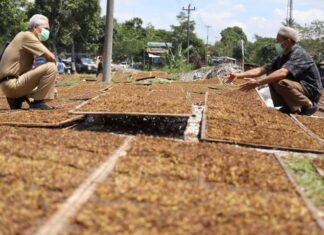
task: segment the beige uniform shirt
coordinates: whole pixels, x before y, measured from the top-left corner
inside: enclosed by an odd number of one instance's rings
[[[29,31],[25,31],[17,34],[16,36],[10,43],[6,49],[0,62],[0,78],[8,76],[13,76],[18,77],[32,69],[34,58],[40,56],[49,51],[33,33]]]

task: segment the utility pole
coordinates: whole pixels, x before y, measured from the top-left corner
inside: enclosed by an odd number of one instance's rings
[[[292,27],[293,25],[293,0],[288,0],[287,15],[288,26]]]
[[[111,70],[112,48],[113,34],[113,22],[114,4],[114,0],[107,0],[106,22],[105,35],[104,52],[103,69],[103,82],[110,82]]]
[[[241,48],[242,52],[241,50],[242,54],[242,70],[244,73],[244,69],[245,59],[244,60],[245,55],[244,50],[245,52],[244,47],[244,40],[241,40]]]
[[[208,66],[208,45],[209,41],[208,43],[209,37],[209,29],[212,27],[209,25],[205,25],[205,26],[207,30],[206,46],[206,56],[205,61]]]
[[[189,64],[189,51],[190,51],[189,47],[190,45],[189,40],[190,24],[190,15],[191,11],[195,11],[195,7],[193,8],[191,8],[191,4],[189,4],[187,9],[186,10],[183,6],[183,10],[186,11],[187,11],[187,64]]]

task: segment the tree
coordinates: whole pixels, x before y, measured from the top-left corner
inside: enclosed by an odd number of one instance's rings
[[[2,9],[0,12],[0,47],[7,41],[11,41],[17,33],[23,30],[27,30],[27,23],[26,23],[28,19],[27,13],[26,13],[28,5],[28,1],[26,0],[1,0],[0,3],[0,8]]]
[[[36,13],[43,14],[49,18],[51,29],[51,36],[49,42],[48,42],[57,55],[58,48],[64,50],[75,46],[76,50],[81,51],[89,51],[95,53],[98,49],[98,42],[100,34],[103,34],[100,27],[101,22],[100,13],[100,6],[98,0],[80,0],[76,1],[70,0],[35,0],[35,2],[32,6],[29,11],[30,16]]]
[[[143,55],[145,47],[147,42],[146,35],[146,31],[141,24],[143,24],[142,19],[136,17],[132,19],[124,22],[125,23],[115,25],[114,39],[113,46],[114,50],[113,51],[113,59],[119,61],[127,60],[131,61],[135,60],[138,61],[142,60]]]
[[[187,17],[185,11],[181,11],[179,15],[177,17],[179,24],[180,25],[171,25],[172,33],[172,41],[174,44],[174,48],[177,48],[178,45],[182,45],[182,49],[185,50],[187,47],[187,38],[188,22]],[[189,44],[192,45],[196,53],[200,54],[204,54],[205,53],[204,44],[203,40],[198,38],[196,34],[194,33],[195,27],[195,23],[192,19],[189,22]]]
[[[253,43],[249,43],[247,49],[247,62],[255,64],[260,66],[270,61],[276,56],[275,46],[275,39],[273,38],[267,38],[256,35],[255,34],[256,41]]]
[[[237,26],[233,26],[235,27],[229,27],[221,31],[221,40],[214,45],[215,49],[216,48],[213,52],[219,55],[233,57],[237,59],[241,59],[241,40],[243,40],[245,45],[247,41],[247,37],[241,28]]]
[[[282,22],[282,25],[287,26],[294,28],[298,27],[299,26],[295,21],[295,20],[291,18],[289,19],[286,18],[284,22]]]
[[[305,50],[311,54],[316,62],[319,62],[323,60],[324,42],[324,21],[315,20],[308,25],[303,26],[305,27],[299,26],[298,29],[300,33],[300,37],[301,39],[299,43],[305,48]]]

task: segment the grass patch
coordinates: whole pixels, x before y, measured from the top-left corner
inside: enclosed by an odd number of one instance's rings
[[[297,182],[304,190],[306,194],[313,202],[316,206],[324,208],[324,179],[320,176],[315,168],[312,164],[310,159],[306,157],[302,156],[295,156],[285,160],[291,170]]]
[[[78,80],[61,80],[60,82],[59,80],[56,86],[57,87],[62,87],[75,86],[79,84],[81,82]]]

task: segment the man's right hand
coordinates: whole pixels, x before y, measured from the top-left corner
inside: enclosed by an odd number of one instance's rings
[[[52,52],[48,51],[41,56],[44,57],[50,62],[52,62],[56,63],[56,59],[55,56]]]
[[[227,74],[225,77],[225,83],[232,83],[233,82],[238,78],[236,73],[229,73],[231,74]]]

